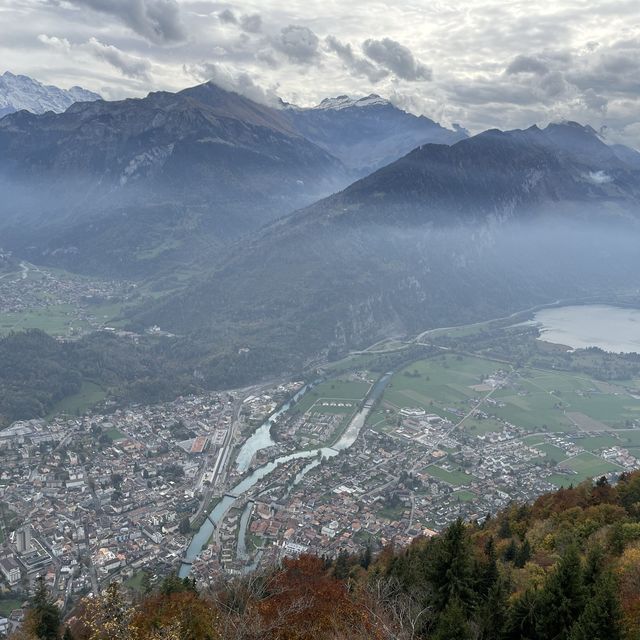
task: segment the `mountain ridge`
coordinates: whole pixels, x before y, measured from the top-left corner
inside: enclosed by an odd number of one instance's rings
[[[78,86],[74,86],[67,90],[51,85],[45,85],[36,80],[25,75],[16,75],[6,70],[0,77],[0,118],[16,111],[25,110],[35,113],[43,113],[47,111],[62,112],[76,102],[102,100],[102,97],[98,94]]]

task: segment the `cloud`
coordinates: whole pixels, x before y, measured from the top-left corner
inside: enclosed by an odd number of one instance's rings
[[[217,14],[220,21],[226,24],[238,24],[238,20],[236,16],[232,10],[227,8]]]
[[[45,34],[40,34],[37,38],[40,42],[55,49],[68,53],[71,51],[71,45],[69,41],[65,38],[61,38],[54,36],[49,36]]]
[[[241,28],[245,31],[251,33],[259,33],[262,28],[262,19],[260,15],[256,13],[254,14],[241,16],[240,23]]]
[[[421,80],[428,81],[432,79],[432,70],[423,64],[417,61],[410,49],[396,41],[389,38],[384,38],[381,40],[367,39],[363,44],[363,52],[371,59],[395,74],[398,78],[410,81],[417,81]]]
[[[389,71],[376,66],[363,57],[356,55],[353,51],[351,44],[345,44],[339,41],[336,37],[330,35],[325,38],[325,42],[328,49],[336,54],[343,63],[346,68],[356,77],[366,77],[370,82],[374,83],[378,82],[389,75]]]
[[[150,63],[146,60],[142,58],[132,56],[123,52],[115,46],[105,44],[92,37],[84,46],[96,57],[102,59],[121,71],[125,76],[136,79],[145,80],[149,80]]]
[[[259,33],[262,29],[262,19],[261,15],[257,13],[251,14],[242,14],[239,18],[231,9],[227,8],[217,14],[220,21],[224,24],[229,24],[238,25],[244,31],[250,33]]]
[[[235,92],[256,102],[277,108],[281,106],[281,101],[277,93],[277,85],[266,89],[258,85],[247,72],[234,73],[223,65],[212,63],[200,63],[198,64],[185,66],[185,71],[200,82],[212,82],[223,89]]]
[[[70,43],[66,38],[62,38],[40,34],[37,38],[41,43],[58,50],[67,55],[77,52],[87,53],[93,57],[104,61],[120,71],[124,75],[130,78],[147,81],[149,77],[149,73],[151,66],[148,60],[125,53],[113,45],[107,45],[92,36],[86,43],[74,44]]]
[[[525,73],[529,73],[539,75],[544,75],[549,72],[549,68],[546,63],[539,59],[534,57],[523,55],[517,55],[511,62],[506,69],[506,73],[510,75]]]
[[[179,6],[176,0],[68,0],[73,4],[113,16],[123,23],[135,32],[156,44],[164,44],[184,41],[186,37],[186,31],[183,24]]]
[[[289,25],[281,30],[278,38],[275,43],[276,48],[280,51],[292,62],[299,64],[309,64],[318,57],[319,49],[319,40],[315,33],[307,27],[294,25]]]
[[[601,171],[591,172],[585,177],[594,184],[599,185],[610,183],[613,181],[613,178],[604,171],[600,170]]]

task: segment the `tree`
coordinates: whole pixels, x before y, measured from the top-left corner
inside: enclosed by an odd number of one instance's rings
[[[539,593],[531,589],[527,589],[510,607],[507,614],[503,637],[506,640],[537,640],[539,636],[536,631],[539,608]]]
[[[372,559],[372,554],[371,545],[369,541],[365,548],[360,557],[360,564],[364,569],[368,569],[371,563]]]
[[[477,591],[483,596],[487,596],[491,589],[498,579],[499,575],[494,539],[490,536],[485,545],[485,554],[486,558],[479,568],[478,582]]]
[[[505,561],[510,562],[515,561],[517,554],[518,549],[515,540],[511,539],[510,543],[505,550],[503,556]]]
[[[179,527],[179,531],[182,535],[186,535],[190,533],[191,531],[191,524],[189,519],[186,515],[180,522]]]
[[[601,575],[604,568],[605,558],[604,549],[599,544],[595,544],[589,551],[587,555],[583,574],[584,578],[584,585],[586,590],[591,593]]]
[[[344,551],[340,551],[336,559],[333,572],[336,579],[342,580],[346,579],[349,575],[349,558],[348,553]]]
[[[580,616],[571,631],[570,640],[618,640],[622,639],[621,624],[621,613],[614,580],[610,573],[605,573],[598,578],[593,590],[593,595],[589,600]]]
[[[506,583],[499,575],[490,588],[486,598],[480,606],[478,610],[477,618],[479,627],[479,637],[483,640],[501,640],[504,636],[504,630],[507,623],[508,601],[508,592]]]
[[[25,623],[25,627],[40,640],[59,640],[61,622],[60,611],[51,598],[49,591],[44,580],[44,577],[40,576],[36,580],[34,593],[31,602],[29,611]]]
[[[459,518],[447,528],[443,534],[432,547],[433,553],[427,566],[427,577],[434,589],[434,604],[437,613],[443,611],[452,600],[457,600],[463,607],[472,604],[475,598],[473,587],[472,557],[467,532],[463,521]]]
[[[518,550],[515,557],[514,562],[515,566],[519,568],[524,567],[526,563],[530,560],[531,555],[531,551],[530,544],[526,538],[523,543]]]
[[[432,640],[471,640],[471,633],[464,607],[457,598],[452,598],[442,613],[434,633],[431,637]]]
[[[567,640],[572,627],[583,611],[585,598],[583,578],[583,571],[579,554],[575,545],[571,545],[558,562],[554,570],[547,579],[540,595],[540,614],[537,621],[537,630],[540,637],[549,640]]]

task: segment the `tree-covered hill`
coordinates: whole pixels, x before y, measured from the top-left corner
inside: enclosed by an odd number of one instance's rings
[[[62,636],[79,640],[148,640],[155,639],[206,640],[335,640],[343,639],[392,640],[635,640],[640,638],[640,472],[623,475],[615,487],[603,479],[541,496],[532,504],[514,504],[496,516],[472,523],[455,522],[437,537],[415,539],[407,549],[384,548],[373,558],[369,547],[358,556],[342,555],[332,560],[308,556],[284,560],[280,566],[198,591],[192,581],[169,576],[148,588],[145,596],[134,600],[117,585],[112,585],[99,597],[85,600],[62,625],[41,587],[17,639],[55,639]]]

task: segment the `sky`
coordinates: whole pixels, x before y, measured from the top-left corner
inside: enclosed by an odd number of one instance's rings
[[[7,70],[66,88],[76,84],[98,92],[108,99],[142,96],[153,90],[177,90],[209,80],[263,102],[275,104],[278,98],[303,106],[315,105],[327,96],[380,94],[408,111],[428,116],[448,126],[456,122],[475,132],[494,127],[506,129],[569,119],[605,129],[609,139],[640,147],[640,0],[366,0],[253,0],[229,2],[210,0],[0,0],[0,73]]]

